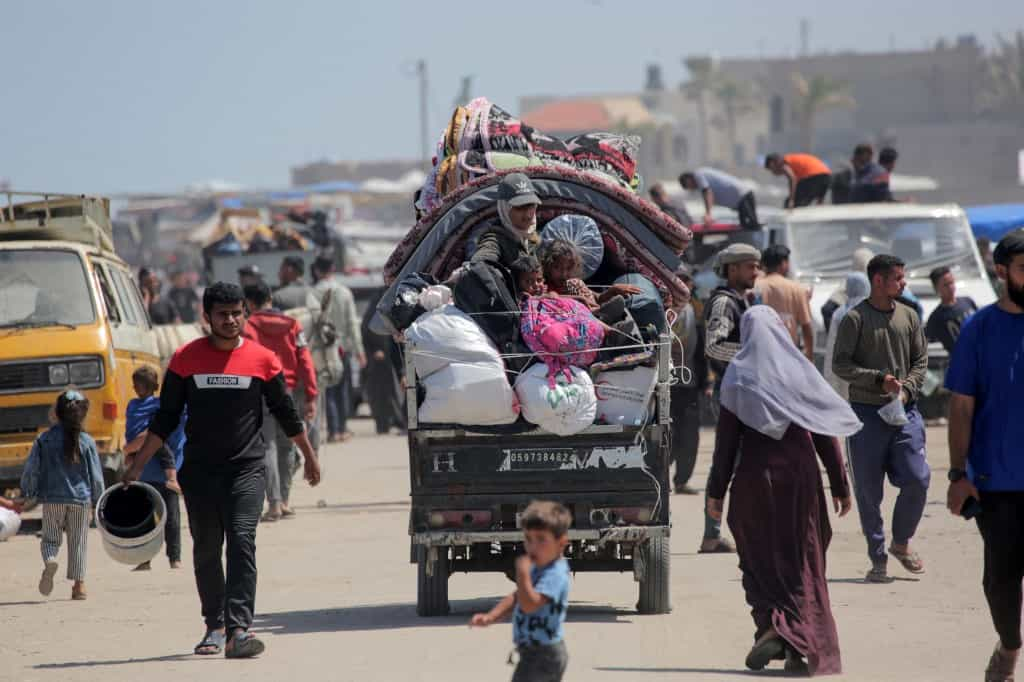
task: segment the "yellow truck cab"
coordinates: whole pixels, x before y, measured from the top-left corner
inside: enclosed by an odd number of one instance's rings
[[[108,199],[76,195],[9,193],[5,206],[0,206],[0,482],[16,485],[35,438],[52,424],[52,408],[59,393],[71,385],[84,393],[92,403],[85,429],[95,439],[108,480],[122,465],[127,401],[134,397],[131,375],[140,366],[160,367],[156,337],[134,277],[128,265],[114,251]]]

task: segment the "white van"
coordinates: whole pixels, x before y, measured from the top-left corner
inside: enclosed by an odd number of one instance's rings
[[[964,211],[956,204],[924,205],[908,203],[871,203],[809,207],[773,214],[765,221],[766,243],[782,243],[791,249],[791,276],[812,289],[811,309],[815,330],[815,353],[820,359],[823,354],[826,338],[821,309],[837,288],[845,288],[845,278],[852,268],[852,256],[857,249],[866,248],[876,254],[892,254],[906,262],[906,275],[909,288],[922,304],[926,320],[939,302],[928,275],[935,267],[948,266],[956,276],[958,296],[972,298],[980,308],[995,302],[996,295],[986,274]],[[945,359],[946,353],[940,344],[932,343],[928,355],[934,359]]]

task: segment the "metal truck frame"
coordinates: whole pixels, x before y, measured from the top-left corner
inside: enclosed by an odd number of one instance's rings
[[[670,402],[671,365],[670,338],[666,333],[657,346],[657,380],[650,420],[644,426],[594,425],[572,437],[561,437],[539,429],[517,434],[482,433],[469,427],[419,424],[417,404],[417,379],[410,352],[404,353],[411,494],[410,530],[412,563],[417,564],[417,613],[423,617],[449,614],[448,581],[457,572],[501,572],[513,579],[514,558],[522,549],[521,511],[534,499],[549,499],[566,505],[574,515],[566,554],[573,572],[630,572],[639,584],[638,611],[646,615],[670,612],[670,483],[668,474],[671,455]]]

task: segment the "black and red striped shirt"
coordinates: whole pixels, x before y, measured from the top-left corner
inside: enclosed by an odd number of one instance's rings
[[[178,426],[183,410],[188,407],[184,461],[207,467],[241,464],[263,459],[265,450],[262,435],[264,403],[290,438],[302,432],[304,425],[288,392],[281,363],[273,352],[254,342],[241,339],[241,345],[230,351],[217,349],[209,338],[200,338],[176,350],[165,374],[160,394],[160,407],[148,430],[165,440]]]

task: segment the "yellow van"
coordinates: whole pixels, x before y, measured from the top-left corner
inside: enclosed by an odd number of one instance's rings
[[[50,426],[53,402],[64,388],[75,385],[92,403],[85,430],[96,440],[106,475],[112,477],[122,465],[126,407],[133,394],[131,375],[140,365],[160,369],[156,337],[131,269],[114,252],[108,199],[75,195],[10,193],[6,193],[6,206],[0,206],[0,482],[16,484],[36,435]]]

